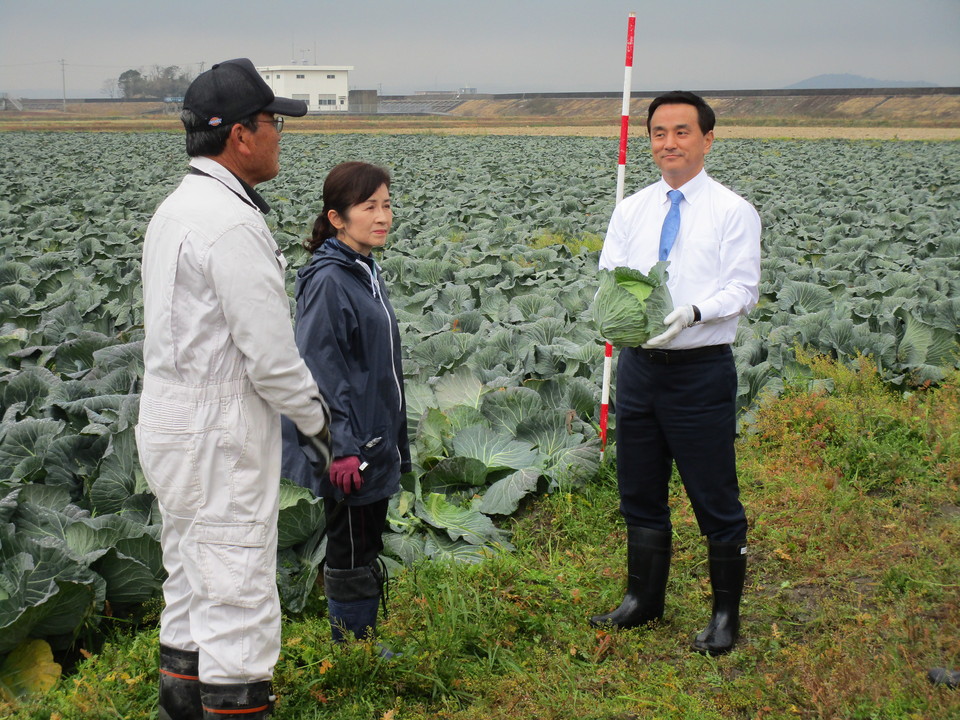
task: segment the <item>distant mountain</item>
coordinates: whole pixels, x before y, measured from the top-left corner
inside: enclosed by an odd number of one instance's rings
[[[851,74],[822,74],[788,86],[784,89],[822,89],[845,88],[883,88],[906,87],[939,87],[935,84],[921,81],[897,81],[879,80]]]

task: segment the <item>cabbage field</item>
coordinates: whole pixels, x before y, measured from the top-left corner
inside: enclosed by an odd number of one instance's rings
[[[596,474],[600,461],[597,431],[603,347],[590,319],[600,242],[614,202],[616,141],[596,138],[286,135],[280,177],[260,187],[274,211],[267,217],[290,262],[289,287],[306,254],[298,247],[318,212],[323,176],[337,162],[357,158],[387,166],[393,174],[394,228],[381,261],[401,324],[414,466],[390,509],[387,551],[398,564],[426,557],[472,561],[510,546],[504,522],[532,494],[573,487]],[[55,648],[66,648],[105,615],[121,613],[157,594],[162,580],[157,509],[138,467],[133,436],[142,366],[139,261],[143,233],[153,209],[177,185],[187,163],[178,134],[0,134],[0,347],[0,659],[31,638],[45,638]],[[740,373],[739,406],[746,423],[759,398],[807,371],[793,357],[798,345],[846,361],[870,354],[888,383],[903,390],[939,380],[958,363],[960,304],[960,143],[720,140],[707,160],[710,173],[754,202],[764,222],[761,303],[739,330],[735,353]],[[280,521],[280,588],[289,611],[303,609],[323,554],[321,505],[307,491],[285,484]],[[655,180],[655,168],[634,142],[627,191]]]

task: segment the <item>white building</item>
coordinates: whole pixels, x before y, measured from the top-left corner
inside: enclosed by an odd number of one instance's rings
[[[283,65],[278,66],[263,66],[256,68],[277,96],[302,100],[307,103],[309,113],[332,112],[345,112],[349,110],[349,88],[348,75],[354,66]]]

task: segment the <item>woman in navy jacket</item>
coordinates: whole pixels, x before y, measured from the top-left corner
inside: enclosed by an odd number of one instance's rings
[[[358,638],[373,637],[384,578],[377,560],[383,548],[382,539],[390,497],[399,489],[400,473],[411,470],[398,327],[380,271],[370,251],[383,246],[392,222],[389,173],[385,169],[362,162],[347,162],[334,167],[324,181],[322,211],[305,246],[314,253],[310,263],[299,271],[296,284],[296,343],[330,407],[333,458],[328,475],[317,478],[301,450],[292,424],[284,423],[283,475],[323,496],[327,523],[327,546],[324,579],[333,639],[341,643],[348,629]]]

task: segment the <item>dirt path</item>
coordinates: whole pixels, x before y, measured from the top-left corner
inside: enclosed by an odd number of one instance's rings
[[[939,140],[943,141],[960,140],[960,128],[872,128],[842,127],[756,127],[738,126],[724,127],[717,127],[716,134],[719,138],[750,138],[767,139],[771,138],[820,139],[834,138],[860,140],[874,139],[879,140]]]
[[[389,116],[364,116],[337,118],[310,116],[291,120],[284,132],[324,134],[414,134],[619,137],[620,124],[570,118],[565,122],[556,118],[529,117],[512,117],[508,119],[425,116],[411,117]],[[716,130],[716,138],[766,139],[930,140],[960,141],[960,127],[757,126],[724,125],[720,123]],[[0,113],[0,131],[135,132],[164,131],[182,133],[182,127],[176,116],[94,117],[79,114],[63,115],[52,112]],[[641,121],[635,119],[630,132],[632,138],[645,138],[646,132]]]
[[[862,140],[927,140],[950,141],[960,140],[960,128],[880,128],[858,127],[802,127],[718,126],[715,132],[717,139],[839,139]],[[584,126],[544,127],[540,126],[490,126],[486,127],[410,128],[341,130],[337,132],[385,133],[416,133],[488,135],[544,136],[619,137],[620,127]],[[645,138],[646,134],[643,128],[630,131],[631,138]],[[313,129],[306,132],[318,132]]]
[[[717,96],[712,102],[719,116],[716,138],[769,139],[929,140],[960,141],[960,95],[949,93],[924,95],[921,103],[910,93],[882,95],[852,91],[846,94],[787,96]],[[285,131],[293,133],[340,134],[414,134],[619,137],[621,98],[525,98],[505,99],[477,99],[465,101],[453,114],[431,115],[321,113],[291,119]],[[0,130],[91,132],[183,132],[178,116],[161,102],[70,103],[64,108],[18,112],[0,112]],[[631,137],[645,138],[644,121],[649,98],[635,97],[632,104]]]

